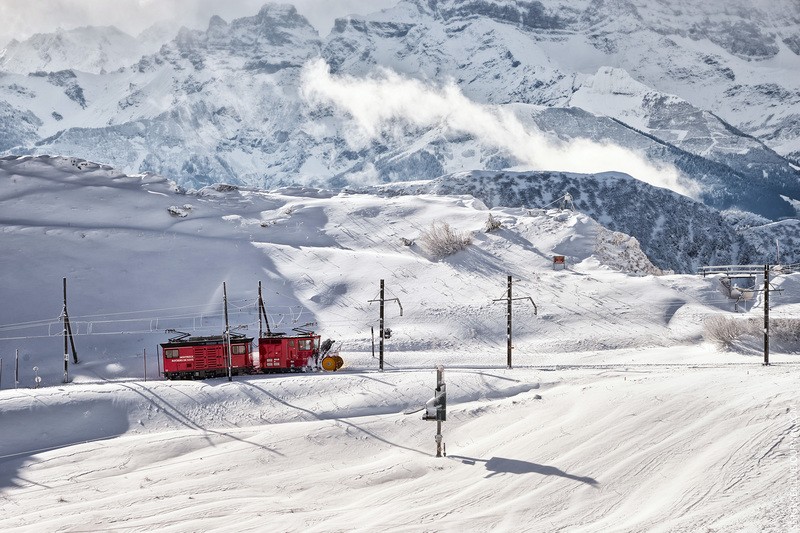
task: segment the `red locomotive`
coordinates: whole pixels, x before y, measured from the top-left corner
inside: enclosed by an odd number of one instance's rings
[[[254,354],[254,366],[258,372],[290,371],[295,369],[312,368],[317,368],[321,337],[311,332],[303,332],[298,336],[292,336],[288,337],[283,334],[274,334],[270,333],[266,336],[262,336],[258,341],[258,355]]]
[[[273,333],[270,329],[259,286],[259,325],[262,319],[266,322],[266,333],[260,332],[257,353],[251,350],[253,338],[235,333],[230,334],[230,375],[261,373],[323,370],[334,371],[342,367],[343,362],[339,354],[328,354],[335,341],[329,340],[320,343],[321,336],[311,331],[300,328],[293,329],[296,334]],[[192,337],[187,333],[168,330],[166,332],[181,333],[161,345],[164,368],[164,376],[168,379],[202,379],[229,375],[225,336]]]
[[[281,372],[306,369],[333,371],[338,370],[344,364],[338,354],[327,355],[335,341],[329,339],[324,342],[320,343],[321,337],[313,332],[302,327],[292,329],[297,334],[288,336],[283,333],[275,333],[271,331],[262,296],[261,284],[259,281],[258,296],[259,328],[258,353],[254,363],[257,372]],[[266,327],[266,334],[261,329],[263,323]]]
[[[202,379],[227,375],[228,369],[224,336],[220,335],[214,336],[192,337],[187,333],[171,331],[181,334],[169,339],[167,343],[161,344],[162,350],[164,376],[168,379]],[[236,334],[231,334],[230,343],[231,365],[231,374],[236,375],[252,372],[251,345],[254,338]]]

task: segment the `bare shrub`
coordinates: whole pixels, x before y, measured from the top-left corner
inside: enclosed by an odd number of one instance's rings
[[[720,316],[716,316],[708,318],[704,322],[704,336],[706,339],[716,343],[724,348],[731,348],[736,340],[743,335],[750,333],[750,324],[751,320],[738,320]]]
[[[441,221],[434,221],[428,230],[422,233],[419,240],[423,248],[432,256],[437,259],[442,259],[464,249],[472,243],[472,235],[468,232],[461,232],[453,229],[447,222]]]
[[[776,338],[777,340],[789,343],[800,343],[800,319],[770,319],[770,334]]]
[[[485,224],[485,232],[488,233],[492,231],[496,230],[502,227],[502,224],[500,220],[496,218],[491,214],[489,214],[488,218]]]
[[[759,339],[763,334],[763,320],[759,318],[736,319],[718,316],[705,319],[704,326],[704,337],[726,349],[732,348],[735,342],[743,337],[751,337]],[[775,341],[786,344],[787,346],[800,344],[800,319],[770,319],[770,337]]]

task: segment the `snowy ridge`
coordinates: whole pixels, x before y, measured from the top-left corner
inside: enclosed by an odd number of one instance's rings
[[[762,256],[744,234],[739,234],[733,223],[737,218],[726,219],[721,213],[698,202],[664,189],[651,186],[625,175],[613,173],[591,175],[545,172],[504,172],[494,173],[485,171],[449,175],[426,183],[394,184],[378,188],[392,194],[468,194],[480,199],[488,206],[511,206],[534,209],[554,203],[565,194],[571,194],[576,210],[588,215],[610,229],[635,237],[647,256],[661,269],[687,273],[696,272],[701,265],[764,262],[771,256]],[[787,248],[784,260],[794,262],[795,252]],[[771,226],[765,226],[762,231],[769,233]]]

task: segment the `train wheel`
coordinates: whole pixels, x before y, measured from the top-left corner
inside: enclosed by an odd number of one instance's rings
[[[333,357],[335,361],[336,365],[335,369],[337,370],[340,369],[343,365],[343,359],[338,355],[334,355]]]
[[[327,356],[322,359],[321,365],[324,371],[334,371],[338,369],[337,364],[335,358],[332,356]]]

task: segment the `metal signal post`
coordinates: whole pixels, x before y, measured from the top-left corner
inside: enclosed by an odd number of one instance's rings
[[[436,457],[442,457],[443,438],[441,428],[442,421],[446,421],[446,385],[443,377],[444,369],[442,365],[436,366],[437,374],[437,384],[434,393],[434,397],[426,402],[425,413],[422,418],[424,420],[437,421],[437,432],[435,438],[437,449]]]

